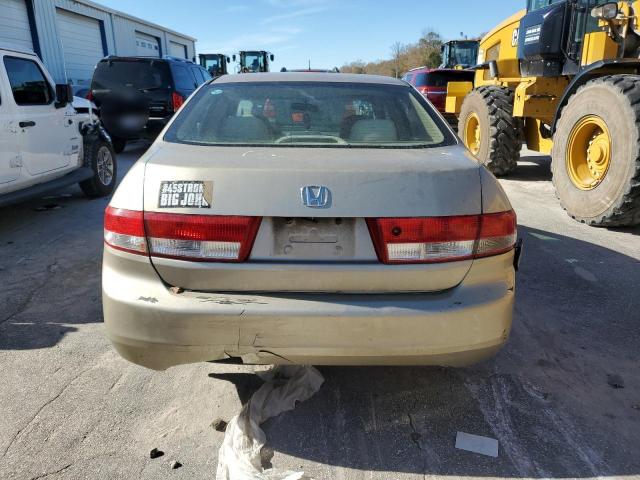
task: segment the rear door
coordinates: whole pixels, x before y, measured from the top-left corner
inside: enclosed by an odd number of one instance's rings
[[[189,65],[185,63],[183,64],[179,62],[173,62],[171,65],[175,88],[178,93],[186,99],[193,93],[202,81],[198,82]]]
[[[19,145],[24,166],[30,175],[38,175],[64,168],[72,164],[77,164],[81,139],[71,111],[73,107],[55,108],[54,88],[37,61],[33,58],[16,54],[15,56],[5,56],[3,60],[12,95],[11,100],[15,108],[14,121],[17,125]]]

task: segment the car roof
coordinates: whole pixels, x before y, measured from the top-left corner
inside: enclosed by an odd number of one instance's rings
[[[427,73],[442,72],[446,73],[455,72],[463,72],[466,70],[453,69],[449,68],[449,69],[434,68],[424,67],[420,67],[408,71],[407,73]]]
[[[117,61],[129,61],[133,60],[138,61],[156,61],[172,63],[177,63],[189,65],[194,65],[200,67],[200,65],[191,61],[187,59],[183,59],[175,57],[163,56],[165,57],[143,56],[119,56],[111,55],[101,59],[100,62]]]
[[[321,83],[325,82],[338,83],[356,83],[406,86],[406,82],[402,80],[384,76],[357,74],[313,72],[304,71],[306,72],[284,72],[262,73],[251,73],[228,75],[220,77],[215,80],[215,84],[226,83],[286,82],[316,82]]]

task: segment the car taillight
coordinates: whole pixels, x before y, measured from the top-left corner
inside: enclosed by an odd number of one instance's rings
[[[441,217],[368,219],[367,223],[379,260],[386,264],[438,263],[458,261],[495,255],[507,252],[515,246],[517,232],[515,212],[510,211],[494,214]]]
[[[171,95],[172,101],[172,105],[174,112],[178,112],[176,111],[183,105],[184,101],[184,97],[176,92],[172,92],[172,97]]]
[[[251,251],[262,217],[222,216],[159,213],[151,212],[144,212],[144,222],[151,256],[196,261],[211,261],[242,262],[247,259]]]
[[[105,243],[116,249],[130,253],[194,261],[205,261],[243,262],[249,257],[262,217],[220,216],[174,214],[134,211],[108,207],[105,213],[104,232]]]
[[[90,89],[86,95],[86,99],[90,101],[92,101],[94,100],[94,96],[92,91]]]
[[[116,208],[108,206],[106,210],[104,221],[104,240],[106,244],[116,249],[131,253],[147,255],[147,245],[145,237],[143,218],[143,212]]]

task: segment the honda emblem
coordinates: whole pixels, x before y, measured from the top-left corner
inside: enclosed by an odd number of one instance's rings
[[[331,192],[326,186],[306,186],[301,189],[302,203],[309,208],[329,208],[331,205]]]

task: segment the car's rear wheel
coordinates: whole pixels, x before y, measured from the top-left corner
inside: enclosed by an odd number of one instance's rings
[[[91,198],[96,198],[110,195],[114,190],[117,180],[117,167],[116,156],[113,148],[110,143],[101,138],[89,142],[85,142],[84,149],[85,163],[91,166],[94,173],[92,177],[84,181],[79,184],[84,194]]]

